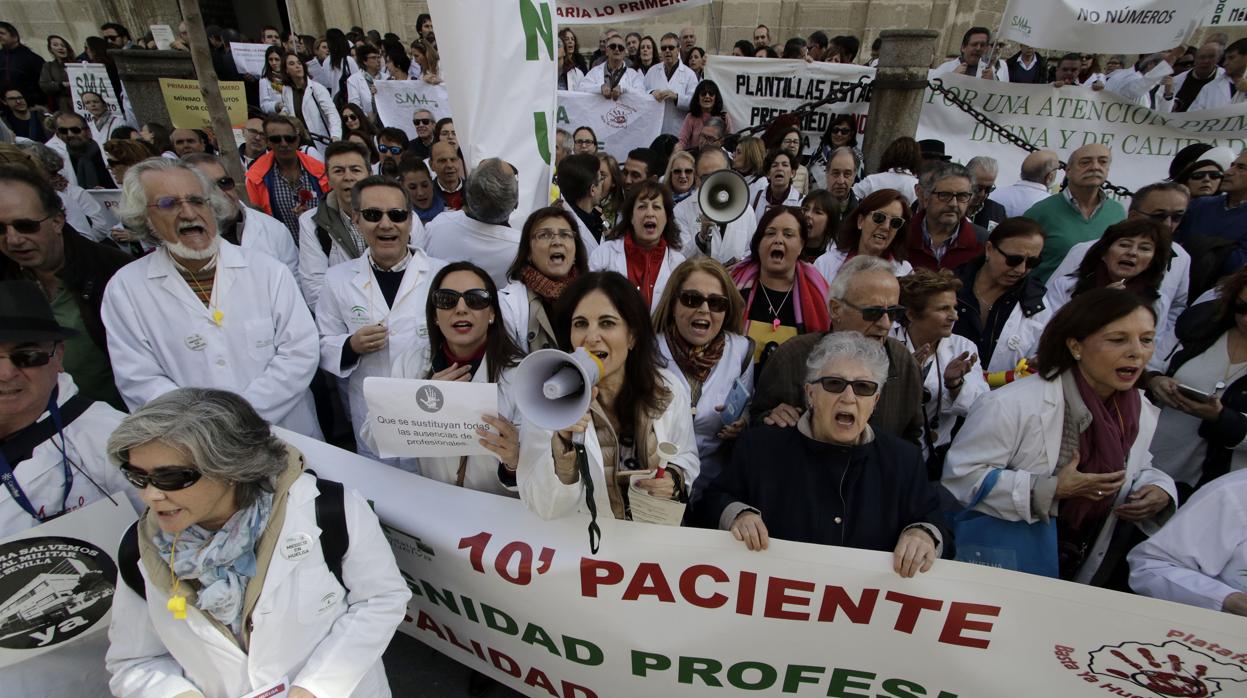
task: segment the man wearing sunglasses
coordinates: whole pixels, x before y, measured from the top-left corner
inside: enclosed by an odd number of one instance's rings
[[[63,344],[63,368],[72,376],[80,391],[89,399],[107,402],[120,409],[125,405],[116,389],[108,355],[105,328],[100,316],[105,287],[116,272],[131,261],[130,257],[115,248],[91,241],[66,223],[62,201],[53,185],[31,171],[9,166],[0,170],[0,280],[34,279],[51,302],[58,321],[65,326],[80,329],[79,333]]]
[[[183,158],[183,162],[192,166],[210,180],[229,202],[230,210],[220,224],[220,235],[225,240],[246,249],[251,249],[264,253],[286,265],[297,278],[298,250],[293,240],[282,223],[269,215],[244,205],[241,200],[240,189],[234,179],[229,176],[219,156],[204,152]]]
[[[1219,268],[1214,264],[1216,278],[1233,272],[1247,265],[1247,206],[1242,205],[1247,202],[1247,150],[1239,153],[1225,172],[1217,195],[1198,198],[1192,201],[1175,235],[1177,241],[1188,246],[1198,245],[1203,248],[1220,247],[1217,257],[1220,261]],[[1199,254],[1192,249],[1192,254],[1198,258]],[[1191,289],[1199,293],[1204,289]],[[1197,260],[1192,266],[1200,266]]]
[[[921,410],[922,381],[916,361],[903,343],[889,336],[892,326],[904,309],[899,305],[900,287],[889,262],[876,257],[858,255],[844,264],[831,284],[829,305],[833,332],[850,331],[859,333],[883,346],[889,362],[888,377],[881,390],[879,401],[868,422],[874,429],[918,444],[923,425]],[[806,363],[813,348],[826,333],[808,333],[791,339],[779,346],[767,360],[758,381],[751,409],[754,422],[786,427],[796,426],[805,408]]]
[[[975,191],[974,176],[960,164],[943,162],[924,169],[917,186],[919,210],[911,219],[908,234],[908,257],[913,266],[934,270],[945,269],[953,270],[983,253],[982,242],[987,239],[987,232],[966,219],[967,211]]]
[[[409,142],[405,132],[398,128],[388,127],[381,130],[377,136],[377,147],[379,155],[378,168],[378,173],[397,179],[399,161],[407,149]]]
[[[664,113],[662,133],[671,134],[678,134],[688,113],[693,93],[699,81],[695,73],[682,62],[680,56],[680,37],[673,33],[668,33],[663,35],[659,42],[660,62],[650,67],[644,78],[645,87],[656,100],[664,103]]]
[[[225,210],[226,201],[205,176],[184,162],[154,157],[132,167],[127,174],[139,186],[125,187],[117,213],[126,227],[160,244],[157,250],[120,270],[106,288],[102,312],[118,389],[132,409],[177,387],[213,387],[239,393],[270,423],[316,438],[322,437],[308,385],[316,371],[318,352],[315,324],[288,268],[269,256],[220,240],[217,214]]]
[[[408,149],[416,157],[427,159],[431,154],[431,148],[435,139],[433,129],[435,121],[432,113],[426,109],[418,109],[413,114],[412,122],[416,132],[416,138],[411,140],[408,144]]]
[[[624,39],[616,35],[606,39],[606,61],[593,67],[575,88],[580,92],[599,94],[608,99],[617,100],[622,94],[646,94],[645,80],[640,71],[630,67],[626,60],[626,45]]]
[[[107,461],[104,444],[125,415],[107,405],[83,396],[68,373],[63,372],[65,342],[79,333],[59,323],[38,285],[28,281],[0,281],[0,472],[6,476],[6,486],[0,489],[0,537],[12,537],[44,522],[107,497],[112,493],[123,492],[139,512],[145,508],[134,489],[125,487],[118,469]],[[98,671],[65,671],[68,666],[102,665],[108,642],[104,632],[0,670],[6,694],[37,696],[108,695],[108,674]]]
[[[315,311],[320,340],[320,367],[332,374],[348,380],[348,402],[359,454],[375,457],[362,431],[368,414],[362,387],[365,377],[399,375],[394,372],[402,355],[426,362],[429,349],[427,323],[424,311],[433,276],[446,262],[433,258],[411,243],[413,215],[407,190],[389,177],[374,175],[357,182],[350,194],[355,212],[353,218],[368,243],[368,251],[357,259],[328,269]],[[421,374],[424,368],[412,367],[407,375]]]
[[[247,195],[253,206],[279,220],[284,224],[294,240],[298,240],[298,219],[303,213],[316,207],[329,189],[324,164],[318,159],[299,150],[300,139],[294,123],[284,115],[272,114],[265,117],[264,132],[269,143],[270,151],[258,159],[248,170],[246,176]]]
[[[355,223],[355,213],[350,194],[355,184],[370,176],[368,149],[363,144],[353,141],[335,141],[325,148],[327,176],[331,189],[319,206],[302,214],[299,219],[299,285],[309,306],[314,310],[323,286],[325,273],[329,267],[360,257],[367,250],[367,242]]]
[[[988,233],[997,225],[1008,217],[1002,206],[989,198],[996,188],[999,165],[995,158],[987,156],[977,156],[972,158],[965,165],[975,182],[974,191],[968,209],[967,218]]]
[[[59,112],[52,121],[57,134],[45,144],[58,152],[64,160],[64,166],[60,173],[70,182],[86,189],[98,188],[118,188],[107,168],[103,151],[92,137],[88,123],[84,117],[74,112]]]

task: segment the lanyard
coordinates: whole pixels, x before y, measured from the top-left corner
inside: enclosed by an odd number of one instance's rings
[[[1,449],[0,452],[0,478],[14,501],[33,518],[42,523],[65,513],[67,504],[73,483],[73,476],[64,447],[63,426],[59,407],[56,403],[58,392],[54,391],[50,399],[48,408],[61,440],[62,446],[58,446],[62,456],[62,463],[64,479],[64,485],[61,509],[57,514],[44,516],[40,516],[39,512],[34,507],[16,479],[13,469],[8,462]]]

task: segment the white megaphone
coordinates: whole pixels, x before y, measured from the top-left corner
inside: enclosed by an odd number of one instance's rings
[[[696,196],[702,215],[721,226],[725,226],[742,216],[749,206],[749,190],[745,179],[738,173],[730,169],[725,169],[713,173],[702,180]]]
[[[564,429],[578,422],[588,409],[592,398],[592,389],[599,379],[602,369],[601,361],[582,347],[570,353],[554,349],[541,349],[525,357],[516,368],[514,381],[516,405],[527,421],[541,428],[556,431]]]

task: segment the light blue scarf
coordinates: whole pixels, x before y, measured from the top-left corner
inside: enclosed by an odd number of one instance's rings
[[[241,634],[243,601],[247,584],[256,574],[255,546],[259,537],[266,527],[271,514],[273,493],[263,492],[251,505],[234,513],[220,530],[210,531],[194,524],[178,534],[174,573],[181,581],[196,580],[200,585],[196,606],[230,628],[236,636]],[[174,535],[162,531],[153,540],[161,556],[167,564],[173,548]]]

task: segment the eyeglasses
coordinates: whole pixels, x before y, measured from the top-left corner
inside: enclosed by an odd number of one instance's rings
[[[621,44],[608,44],[606,48],[613,51],[621,51],[625,50],[625,45]]]
[[[729,302],[727,297],[718,294],[704,295],[697,291],[688,290],[679,292],[678,299],[681,304],[687,308],[695,310],[701,308],[705,303],[711,313],[723,313],[727,311],[729,307]]]
[[[1187,180],[1194,181],[1201,181],[1206,179],[1210,179],[1215,181],[1223,179],[1223,173],[1216,171],[1205,171],[1201,172],[1196,172],[1189,175]]]
[[[574,144],[578,146],[585,146],[596,145],[596,141],[592,139],[575,139]]]
[[[7,357],[14,367],[20,369],[24,369],[35,368],[47,365],[55,354],[55,345],[52,350],[46,351],[39,349],[20,349],[10,352]],[[0,358],[6,358],[3,354]]]
[[[1033,269],[1039,265],[1042,260],[1041,256],[1027,256],[1019,254],[1009,254],[998,248],[993,248],[1001,255],[1007,266],[1011,267],[1015,267],[1024,262],[1027,269]]]
[[[120,470],[127,481],[137,489],[145,489],[150,485],[161,491],[175,491],[189,488],[200,480],[203,474],[199,469],[192,467],[159,467],[148,473],[127,463],[120,466]]]
[[[190,195],[185,197],[167,196],[158,198],[152,203],[148,204],[147,208],[156,208],[164,212],[172,211],[179,208],[184,204],[188,204],[194,208],[199,209],[203,208],[207,205],[208,201],[205,197],[197,195]]]
[[[974,194],[967,192],[960,192],[936,191],[931,194],[942,203],[950,203],[954,198],[959,203],[964,204],[969,202]]]
[[[216,186],[221,190],[226,192],[231,191],[235,188],[236,184],[235,180],[229,176],[224,176],[215,180]]]
[[[660,46],[660,50],[665,52],[668,51],[676,51],[678,47],[674,46],[663,45],[665,46]]]
[[[384,210],[377,208],[367,208],[359,211],[362,218],[371,223],[377,223],[381,221],[383,216],[388,217],[391,222],[398,223],[402,223],[408,220],[410,215],[410,211],[406,209],[392,209]]]
[[[836,127],[831,129],[831,133],[837,135],[847,135],[852,133],[852,129],[848,127]]]
[[[67,135],[71,134],[76,135],[83,133],[83,127],[74,126],[72,127],[57,127],[58,134],[63,135]]]
[[[536,231],[533,235],[533,239],[540,242],[547,243],[552,242],[556,240],[565,242],[573,240],[575,236],[570,230],[559,230],[546,228]]]
[[[1159,211],[1151,213],[1144,212],[1143,215],[1152,220],[1162,223],[1170,222],[1175,224],[1181,222],[1186,212],[1186,210],[1169,212],[1165,211]]]
[[[299,135],[288,134],[290,135],[271,135],[267,136],[270,143],[279,144],[283,143],[288,144],[294,144],[299,142]]]
[[[674,175],[691,176],[694,174],[694,170],[690,168],[680,168],[676,169],[672,169],[670,174]]]
[[[869,397],[875,395],[879,389],[879,384],[873,381],[863,380],[850,381],[841,377],[831,376],[824,376],[809,382],[813,384],[817,383],[827,392],[833,394],[842,394],[847,387],[851,387],[854,394],[859,397]]]
[[[390,154],[397,155],[401,154],[404,149],[398,146],[389,146],[381,144],[378,144],[377,148],[380,153],[386,153]]]
[[[413,119],[413,124],[417,126],[425,126],[430,125],[434,122],[430,119]]]
[[[861,307],[842,299],[841,302],[847,306],[857,311],[865,321],[874,323],[879,320],[885,315],[894,320],[901,316],[906,310],[905,306],[901,305],[881,306],[873,306]]]
[[[483,310],[489,308],[491,297],[488,291],[479,288],[461,292],[450,289],[439,289],[433,292],[432,301],[435,308],[441,310],[452,310],[458,306],[459,298],[463,299],[469,309],[476,310]]]
[[[19,219],[6,223],[0,221],[0,234],[5,234],[10,227],[18,233],[25,235],[32,235],[39,232],[42,223],[53,216],[49,215],[37,220],[27,219]]]
[[[890,217],[881,211],[876,211],[871,214],[871,220],[877,225],[882,225],[886,220],[891,230],[898,230],[905,225],[905,219],[901,217]]]

